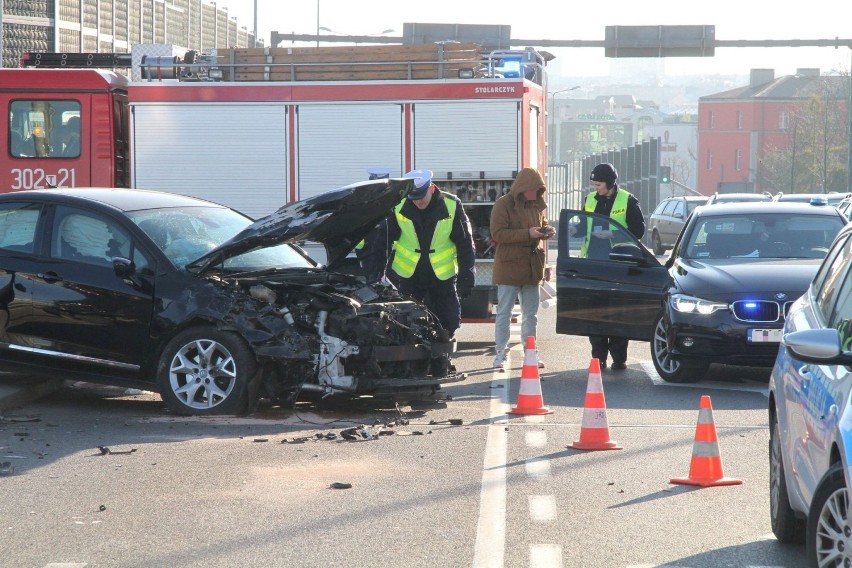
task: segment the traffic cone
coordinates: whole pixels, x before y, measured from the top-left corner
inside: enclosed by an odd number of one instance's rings
[[[700,401],[699,415],[695,433],[693,451],[688,478],[672,478],[669,483],[693,485],[702,487],[732,485],[737,485],[743,482],[738,479],[723,477],[721,460],[710,397],[704,394]]]
[[[589,375],[584,407],[583,418],[579,440],[568,446],[570,448],[585,450],[619,450],[624,449],[615,442],[610,440],[606,412],[606,406],[601,375],[600,362],[597,358],[593,358],[590,364]]]
[[[518,396],[517,405],[509,411],[509,414],[536,415],[551,414],[552,410],[544,407],[539,373],[536,347],[534,336],[529,336],[526,340],[524,362]]]

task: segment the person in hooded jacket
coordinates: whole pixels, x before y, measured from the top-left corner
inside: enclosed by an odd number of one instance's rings
[[[546,208],[544,197],[546,186],[540,173],[535,168],[524,168],[518,174],[508,193],[497,200],[492,210],[490,221],[491,237],[497,244],[493,268],[492,283],[497,286],[498,301],[495,322],[495,351],[494,368],[503,369],[509,340],[511,314],[515,303],[519,298],[522,318],[521,332],[524,342],[528,336],[537,336],[537,314],[540,302],[540,285],[544,278],[546,240],[554,236],[553,227],[549,225],[545,214]],[[538,362],[540,368],[545,367],[540,358]]]

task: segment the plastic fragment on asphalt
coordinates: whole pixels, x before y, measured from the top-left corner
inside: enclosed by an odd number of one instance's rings
[[[99,452],[100,450],[101,455],[128,455],[136,452],[137,451],[136,447],[129,450],[123,451],[116,451],[106,446],[98,446]]]
[[[333,482],[335,483],[330,484],[329,488],[334,489],[348,489],[353,487],[350,483],[337,482]]]

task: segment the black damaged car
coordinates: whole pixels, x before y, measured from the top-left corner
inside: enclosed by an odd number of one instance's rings
[[[696,208],[664,265],[624,228],[605,217],[574,210],[561,211],[557,273],[557,333],[576,335],[600,335],[650,341],[652,362],[661,378],[670,382],[695,382],[702,379],[710,363],[772,367],[777,354],[785,316],[792,303],[804,293],[845,219],[834,207],[795,203],[758,202],[709,205]]]
[[[0,358],[4,369],[155,390],[175,413],[196,415],[241,413],[264,398],[292,402],[302,395],[348,397],[371,396],[401,402],[446,398],[440,385],[465,379],[449,362],[454,345],[436,318],[424,305],[400,296],[393,288],[365,285],[361,279],[334,269],[364,236],[411,190],[411,180],[382,180],[355,184],[289,205],[255,222],[234,210],[208,201],[161,192],[104,188],[34,190],[0,195]],[[326,246],[328,265],[318,265],[294,242],[318,242]]]

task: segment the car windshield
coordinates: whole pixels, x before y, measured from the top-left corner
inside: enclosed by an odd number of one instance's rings
[[[177,267],[182,268],[228,240],[252,223],[251,219],[231,209],[218,207],[182,207],[145,210],[128,213],[128,217],[142,229]],[[279,244],[238,255],[226,260],[223,267],[228,270],[260,270],[270,268],[304,268],[314,266],[290,244]]]
[[[691,230],[684,251],[684,258],[711,260],[733,258],[774,258],[791,259],[824,258],[834,238],[843,225],[839,217],[818,215],[798,214],[763,213],[759,214],[720,216],[708,216],[698,220]]]

